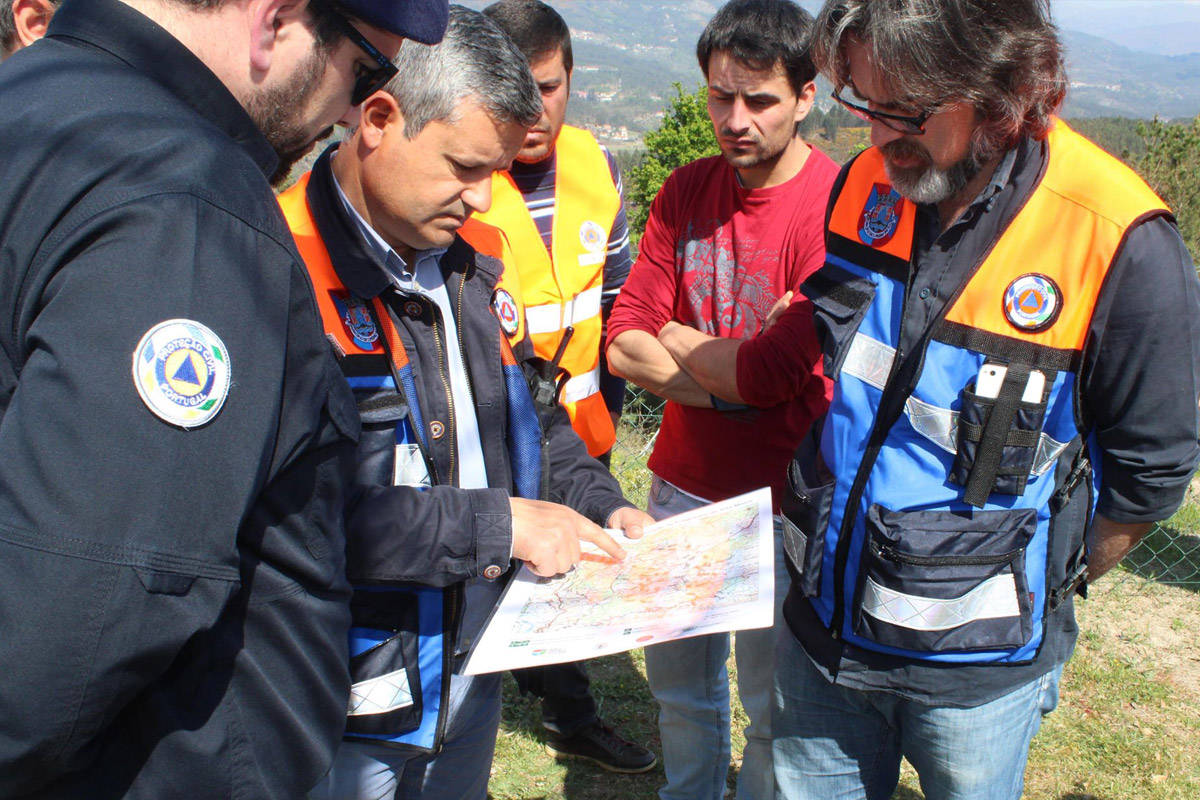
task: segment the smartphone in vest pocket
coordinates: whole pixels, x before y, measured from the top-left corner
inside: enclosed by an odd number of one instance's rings
[[[975,394],[980,397],[987,398],[997,398],[1007,373],[1007,366],[1003,364],[987,362],[981,367],[977,376]],[[1032,370],[1027,381],[1022,397],[1022,402],[1033,403],[1041,402],[1044,390],[1045,378],[1044,373],[1038,370]]]

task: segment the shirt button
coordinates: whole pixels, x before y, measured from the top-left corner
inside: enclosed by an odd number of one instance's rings
[[[928,298],[930,294],[929,288],[922,288],[919,293],[919,297],[922,299]]]
[[[483,577],[489,580],[495,580],[503,574],[503,569],[496,565],[490,565],[483,570]]]

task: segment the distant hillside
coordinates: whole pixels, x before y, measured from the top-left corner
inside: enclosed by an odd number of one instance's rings
[[[1140,0],[1136,3],[1129,0],[1053,0],[1052,7],[1055,20],[1064,29],[1073,30],[1107,39],[1119,45],[1135,50],[1167,56],[1200,52],[1200,44],[1195,33],[1200,29],[1200,3],[1175,0]]]
[[[555,0],[554,4],[573,30],[576,67],[568,120],[592,129],[611,147],[637,146],[644,132],[656,127],[674,81],[690,90],[704,80],[693,56],[696,39],[720,3],[703,0]],[[1191,118],[1200,113],[1200,53],[1177,56],[1164,56],[1135,51],[1096,36],[1065,29],[1063,36],[1072,86],[1065,111],[1067,117],[1138,117]],[[1094,0],[1097,9],[1113,18],[1104,31],[1120,29],[1113,14],[1133,8],[1133,3],[1117,5]],[[1063,6],[1062,23],[1089,22],[1084,10],[1092,5]],[[828,107],[828,87],[819,81],[818,104]],[[1151,17],[1134,21],[1144,27],[1175,19]],[[464,5],[481,10],[490,0],[465,0]],[[820,0],[803,0],[802,5],[811,11],[819,9]],[[1185,33],[1200,43],[1195,26],[1183,26]],[[1153,41],[1149,33],[1144,36],[1128,35],[1132,42]],[[1089,20],[1098,25],[1110,17]]]
[[[1068,55],[1067,67],[1072,83],[1066,110],[1067,116],[1118,116],[1180,118],[1192,118],[1200,113],[1200,53],[1176,56],[1163,56],[1134,51],[1101,38],[1068,30],[1062,34]]]

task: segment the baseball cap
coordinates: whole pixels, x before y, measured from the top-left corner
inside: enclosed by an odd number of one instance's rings
[[[412,40],[426,44],[437,44],[442,40],[448,23],[449,0],[335,0],[336,4],[347,12],[369,24]]]

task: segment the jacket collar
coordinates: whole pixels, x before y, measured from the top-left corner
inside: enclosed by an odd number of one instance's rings
[[[278,156],[233,94],[199,58],[158,24],[119,0],[65,0],[51,22],[47,35],[54,38],[74,41],[108,53],[141,74],[162,85],[197,113],[223,131],[248,153],[265,176],[273,174],[278,164]]]
[[[391,284],[385,265],[379,259],[377,252],[363,238],[354,220],[349,217],[339,195],[331,167],[331,158],[340,144],[334,143],[325,150],[314,164],[306,191],[307,199],[318,231],[329,253],[331,261],[341,283],[358,298],[371,299],[383,293]]]

